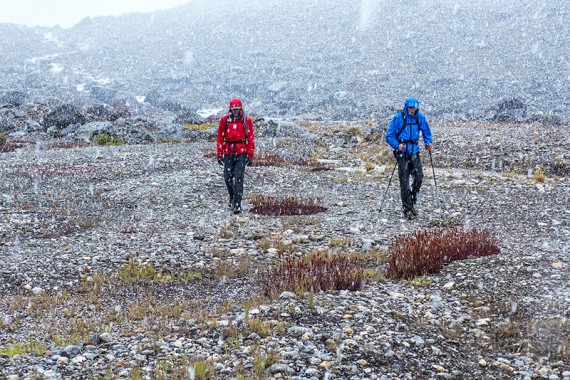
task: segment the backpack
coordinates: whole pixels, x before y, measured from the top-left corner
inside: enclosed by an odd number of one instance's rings
[[[395,136],[398,141],[402,143],[412,143],[416,145],[417,145],[418,141],[419,140],[400,140],[400,136],[402,132],[403,132],[407,125],[407,122],[404,111],[402,109],[401,113],[403,121],[403,125],[402,127]],[[417,112],[414,116],[415,116],[415,124],[418,125],[418,129],[419,127],[419,120]]]
[[[244,130],[244,140],[238,141],[231,141],[231,142],[227,140],[228,132],[229,118],[229,114],[226,119],[225,126],[225,135],[224,139],[225,143],[232,144],[236,144],[240,143],[247,144],[248,141],[247,124],[246,120],[248,120],[244,112],[242,119],[243,126]]]

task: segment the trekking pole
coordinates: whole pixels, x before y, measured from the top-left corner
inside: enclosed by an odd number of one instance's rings
[[[440,208],[442,207],[437,188],[437,184],[434,166],[432,154],[431,150],[428,150],[430,158],[430,162],[431,162],[433,176],[434,180],[434,184],[435,188],[437,201]]]
[[[386,197],[393,175],[398,164],[397,161],[396,162],[392,171],[387,188],[386,189],[383,197],[379,211],[379,213],[381,213]]]

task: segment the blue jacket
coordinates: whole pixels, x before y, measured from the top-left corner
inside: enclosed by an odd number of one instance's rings
[[[394,116],[391,122],[385,137],[386,142],[394,149],[397,150],[400,142],[406,143],[405,153],[418,153],[420,149],[417,143],[419,139],[421,131],[424,144],[427,145],[432,143],[432,137],[429,125],[424,115],[422,114],[418,108],[415,115],[409,115],[406,108],[403,112],[406,119],[406,127],[403,128],[404,123],[403,122],[402,111]]]

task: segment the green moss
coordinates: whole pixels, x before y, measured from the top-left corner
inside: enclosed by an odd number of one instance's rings
[[[0,349],[0,356],[6,356],[11,358],[16,355],[27,354],[34,354],[40,356],[44,354],[48,350],[44,344],[37,342],[27,342],[25,343],[16,343],[5,347]]]
[[[189,129],[202,131],[210,129],[216,127],[216,125],[214,124],[209,123],[206,123],[202,124],[184,124],[184,127]]]
[[[215,370],[212,364],[202,360],[200,361],[192,361],[191,366],[194,370],[194,378],[197,380],[202,380],[215,379]]]
[[[109,133],[105,132],[103,133],[98,135],[93,138],[92,141],[94,144],[104,146],[117,146],[124,145],[124,141],[118,138],[111,136]]]
[[[330,247],[343,247],[348,245],[348,241],[346,239],[340,238],[332,238],[329,243]]]
[[[384,283],[387,281],[384,272],[376,269],[366,269],[368,270],[364,270],[363,275],[364,275],[364,279],[366,282],[375,283]]]
[[[410,285],[417,286],[428,286],[432,284],[434,280],[430,277],[424,276],[417,277],[417,276],[412,278],[407,280],[407,281]]]
[[[555,114],[545,114],[543,118],[544,124],[549,125],[560,125],[562,121],[560,116]]]
[[[144,283],[151,283],[163,285],[171,284],[178,280],[186,284],[190,282],[202,279],[202,275],[198,273],[182,270],[175,273],[171,273],[160,268],[155,267],[149,263],[139,263],[132,259],[129,263],[125,264],[119,269],[118,276],[119,281],[125,284]]]

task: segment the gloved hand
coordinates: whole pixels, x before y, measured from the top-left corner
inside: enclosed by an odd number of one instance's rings
[[[249,158],[249,156],[246,160],[246,166],[252,166],[253,164],[253,158]]]
[[[224,165],[224,161],[223,157],[219,157],[217,158],[218,164],[223,166]]]

